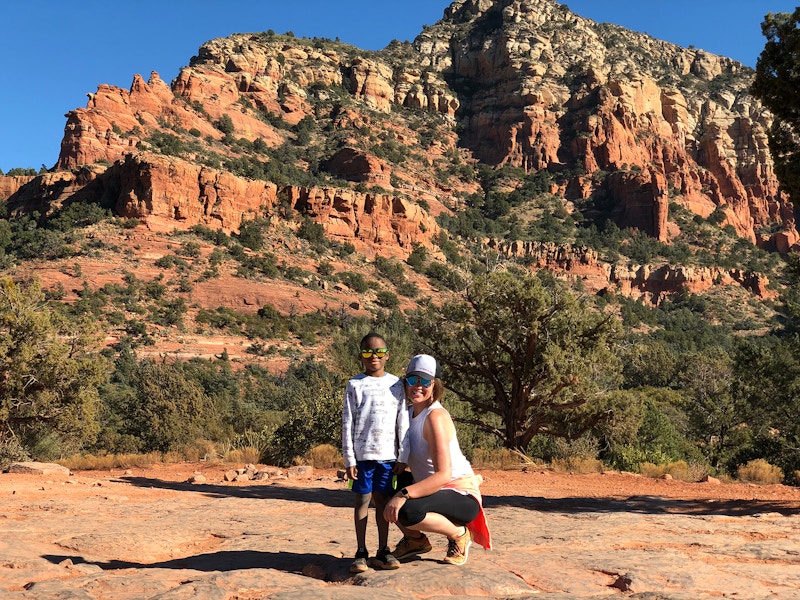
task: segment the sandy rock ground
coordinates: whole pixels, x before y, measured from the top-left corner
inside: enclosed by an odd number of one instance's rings
[[[273,599],[328,598],[332,599],[415,598],[587,598],[604,597],[692,599],[701,598],[800,598],[800,490],[788,486],[696,483],[651,479],[628,474],[570,475],[532,469],[527,471],[482,471],[484,500],[495,547],[491,552],[474,545],[464,567],[441,564],[446,542],[432,535],[433,551],[405,563],[398,571],[370,571],[354,576],[347,571],[354,551],[351,493],[333,471],[319,471],[293,478],[238,482],[224,481],[229,464],[179,464],[129,470],[74,472],[70,475],[0,474],[0,598],[12,600]],[[374,553],[376,533],[372,517],[368,531]],[[389,538],[393,545],[401,536],[393,527]],[[204,483],[188,482],[197,473],[204,475]]]

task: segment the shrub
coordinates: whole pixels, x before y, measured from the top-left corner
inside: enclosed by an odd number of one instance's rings
[[[356,293],[364,293],[370,288],[364,277],[360,273],[348,272],[338,273],[339,280]]]
[[[330,444],[320,444],[310,449],[302,458],[303,464],[311,465],[315,468],[325,469],[336,468],[341,468],[345,465],[340,451],[334,446]]]
[[[224,114],[217,120],[213,124],[216,128],[224,134],[229,135],[233,133],[235,129],[232,119],[228,114]]]
[[[378,272],[395,285],[402,283],[405,277],[403,265],[396,260],[384,258],[378,254],[375,259],[375,267]]]
[[[479,448],[475,448],[472,455],[472,463],[474,467],[483,468],[509,470],[518,468],[525,462],[521,454],[506,448],[487,449]]]
[[[324,246],[328,245],[328,240],[326,238],[324,226],[314,221],[310,217],[305,217],[302,222],[297,231],[297,236],[302,239],[305,239],[313,244],[318,244]]]
[[[396,289],[400,295],[410,298],[414,298],[420,293],[415,283],[410,282],[404,282],[397,285]]]
[[[577,456],[573,456],[562,459],[553,459],[552,464],[553,470],[557,472],[582,473],[600,473],[604,472],[604,465],[599,459]]]
[[[332,276],[335,270],[332,264],[328,261],[321,261],[317,266],[317,272],[320,276],[325,277]]]
[[[235,463],[254,464],[261,462],[261,451],[257,448],[250,446],[232,449],[225,453],[224,458],[225,462]]]
[[[295,404],[290,418],[276,429],[273,446],[268,453],[267,459],[273,464],[284,466],[294,463],[297,457],[302,457],[318,444],[341,444],[341,409],[339,395],[326,391],[303,399],[302,403]]]
[[[737,470],[737,474],[740,481],[745,482],[768,484],[774,484],[781,483],[784,477],[783,472],[779,467],[772,465],[763,459],[754,459],[744,465],[740,465]]]
[[[641,475],[653,478],[660,478],[667,474],[678,480],[693,482],[702,481],[708,474],[706,467],[696,464],[689,464],[681,460],[673,462],[658,464],[658,465],[648,462],[644,462],[639,465],[639,471]]]
[[[400,304],[397,296],[393,293],[389,291],[381,291],[377,293],[377,302],[379,306],[390,309],[397,308]]]
[[[414,270],[421,271],[428,259],[428,252],[426,248],[420,245],[416,245],[406,260],[406,261]]]

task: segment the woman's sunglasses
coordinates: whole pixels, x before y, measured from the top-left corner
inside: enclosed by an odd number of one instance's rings
[[[383,358],[388,352],[388,348],[376,348],[372,349],[360,349],[360,356],[366,359],[370,358],[374,356],[378,358]]]
[[[409,386],[414,386],[419,384],[423,387],[429,387],[433,383],[433,379],[428,379],[417,376],[406,376],[406,381]]]

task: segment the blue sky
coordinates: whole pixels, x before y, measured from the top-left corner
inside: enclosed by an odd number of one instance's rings
[[[0,92],[0,168],[4,173],[15,167],[31,168],[52,167],[57,160],[67,112],[86,105],[88,95],[102,83],[128,88],[137,72],[147,78],[154,69],[166,83],[172,80],[206,40],[237,33],[273,30],[278,33],[292,32],[299,37],[327,37],[372,50],[383,48],[392,40],[413,40],[425,24],[432,25],[441,18],[450,0],[226,0],[139,0],[125,3],[96,0],[61,2],[50,0],[8,0],[0,8],[0,54],[4,62]],[[565,2],[573,12],[596,21],[614,23],[683,46],[692,46],[739,60],[752,68],[765,43],[759,26],[768,12],[793,12],[796,0],[572,0]]]

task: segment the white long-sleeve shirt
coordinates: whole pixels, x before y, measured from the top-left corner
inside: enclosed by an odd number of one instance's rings
[[[403,383],[397,376],[387,373],[380,377],[374,377],[363,374],[354,377],[349,380],[346,387],[342,412],[342,453],[346,467],[355,466],[357,461],[368,460],[387,461],[396,460],[401,453],[407,455],[404,445],[409,424]]]

